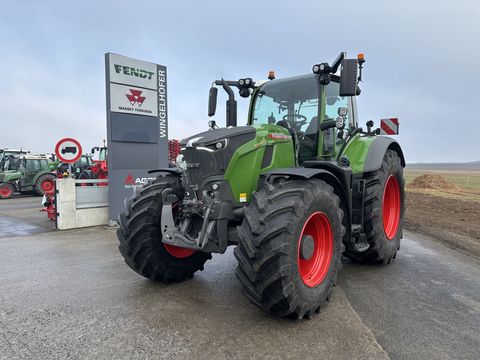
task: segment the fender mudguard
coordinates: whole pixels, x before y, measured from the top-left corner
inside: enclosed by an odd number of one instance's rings
[[[388,137],[382,136],[377,136],[374,140],[369,148],[365,161],[364,168],[363,172],[370,172],[378,170],[381,166],[386,152],[389,149],[396,151],[401,160],[401,163],[404,168],[406,166],[404,155],[402,150],[398,142],[394,139]]]
[[[325,181],[334,187],[336,193],[341,197],[341,201],[344,202],[347,219],[351,219],[351,208],[352,192],[351,188],[352,172],[350,168],[341,167],[333,163],[324,161],[304,161],[304,167],[282,168],[274,169],[262,175],[262,176],[268,183],[272,178],[282,176],[289,176],[307,179],[313,178],[317,178]]]

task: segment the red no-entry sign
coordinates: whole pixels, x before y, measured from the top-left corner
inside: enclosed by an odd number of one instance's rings
[[[55,153],[59,160],[65,163],[73,163],[79,160],[82,154],[82,148],[79,142],[72,138],[65,138],[56,143],[55,149]]]

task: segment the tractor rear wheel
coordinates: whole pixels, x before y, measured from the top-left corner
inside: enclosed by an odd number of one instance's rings
[[[400,247],[400,242],[403,235],[403,227],[405,207],[405,182],[403,176],[403,169],[400,158],[396,152],[392,150],[387,150],[380,169],[366,175],[364,218],[364,227],[366,244],[356,249],[347,249],[345,255],[355,261],[367,263],[379,263],[388,264],[392,262],[396,255]]]
[[[12,197],[15,190],[14,186],[12,184],[8,183],[1,183],[0,186],[0,199],[8,199]]]
[[[40,176],[35,184],[35,193],[38,195],[42,196],[46,193],[50,192],[54,189],[55,185],[55,181],[56,177],[52,174],[48,173]]]
[[[314,312],[319,310],[325,300],[329,300],[331,292],[341,265],[341,256],[343,249],[342,239],[345,233],[345,229],[342,223],[344,213],[340,205],[340,201],[332,187],[323,181],[315,179],[307,180],[282,180],[272,184],[266,182],[254,196],[246,210],[244,220],[237,230],[240,238],[238,247],[234,251],[238,264],[236,274],[242,284],[242,291],[255,305],[268,312],[278,316],[289,316],[299,318],[310,317]]]
[[[183,190],[180,179],[174,176],[164,176],[156,179],[152,182],[141,188],[127,204],[127,212],[120,215],[120,227],[117,231],[117,236],[120,242],[119,249],[127,265],[141,275],[147,278],[163,282],[179,282],[187,278],[191,278],[196,271],[203,270],[205,262],[211,258],[211,254],[162,243],[161,221],[162,205],[162,191],[167,188],[172,188],[173,192],[179,199],[183,198]]]

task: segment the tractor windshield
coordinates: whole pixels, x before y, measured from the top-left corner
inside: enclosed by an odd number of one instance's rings
[[[12,156],[8,156],[7,154],[0,162],[1,168],[0,170],[3,171],[13,170],[15,171],[19,170],[21,162],[21,161],[18,157]]]
[[[107,148],[100,148],[99,157],[98,159],[101,161],[108,159],[107,158]]]
[[[314,74],[310,74],[289,78],[274,80],[263,85],[255,99],[252,121],[252,125],[267,124],[276,124],[284,126],[286,121],[296,131],[309,132],[310,124],[317,121],[318,117],[318,109],[319,87]]]

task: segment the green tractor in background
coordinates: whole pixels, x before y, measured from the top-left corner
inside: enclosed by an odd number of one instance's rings
[[[245,295],[260,308],[277,316],[310,317],[328,299],[340,268],[342,254],[355,261],[388,264],[395,258],[403,235],[405,200],[403,171],[405,160],[401,147],[394,139],[382,136],[369,121],[366,132],[360,127],[356,105],[364,58],[347,59],[344,52],[331,65],[324,63],[315,65],[311,74],[279,79],[270,74],[269,81],[254,82],[250,77],[236,81],[216,80],[211,87],[209,102],[209,117],[215,114],[218,85],[229,95],[226,103],[227,127],[219,129],[213,120],[209,122],[210,129],[181,141],[181,152],[176,161],[177,168],[156,170],[164,174],[137,190],[120,219],[120,227],[117,233],[120,243],[119,249],[129,266],[144,277],[164,282],[181,281],[194,275],[214,253],[224,253],[229,245],[235,245],[234,254],[238,262],[237,275]],[[238,88],[241,97],[251,97],[247,125],[237,127],[237,105],[232,87]]]
[[[10,155],[4,159],[0,173],[0,199],[7,199],[12,197],[14,192],[27,193],[33,193],[37,195],[43,196],[46,192],[51,191],[54,187],[55,175],[50,172],[49,159],[45,156],[25,155],[20,156]]]

